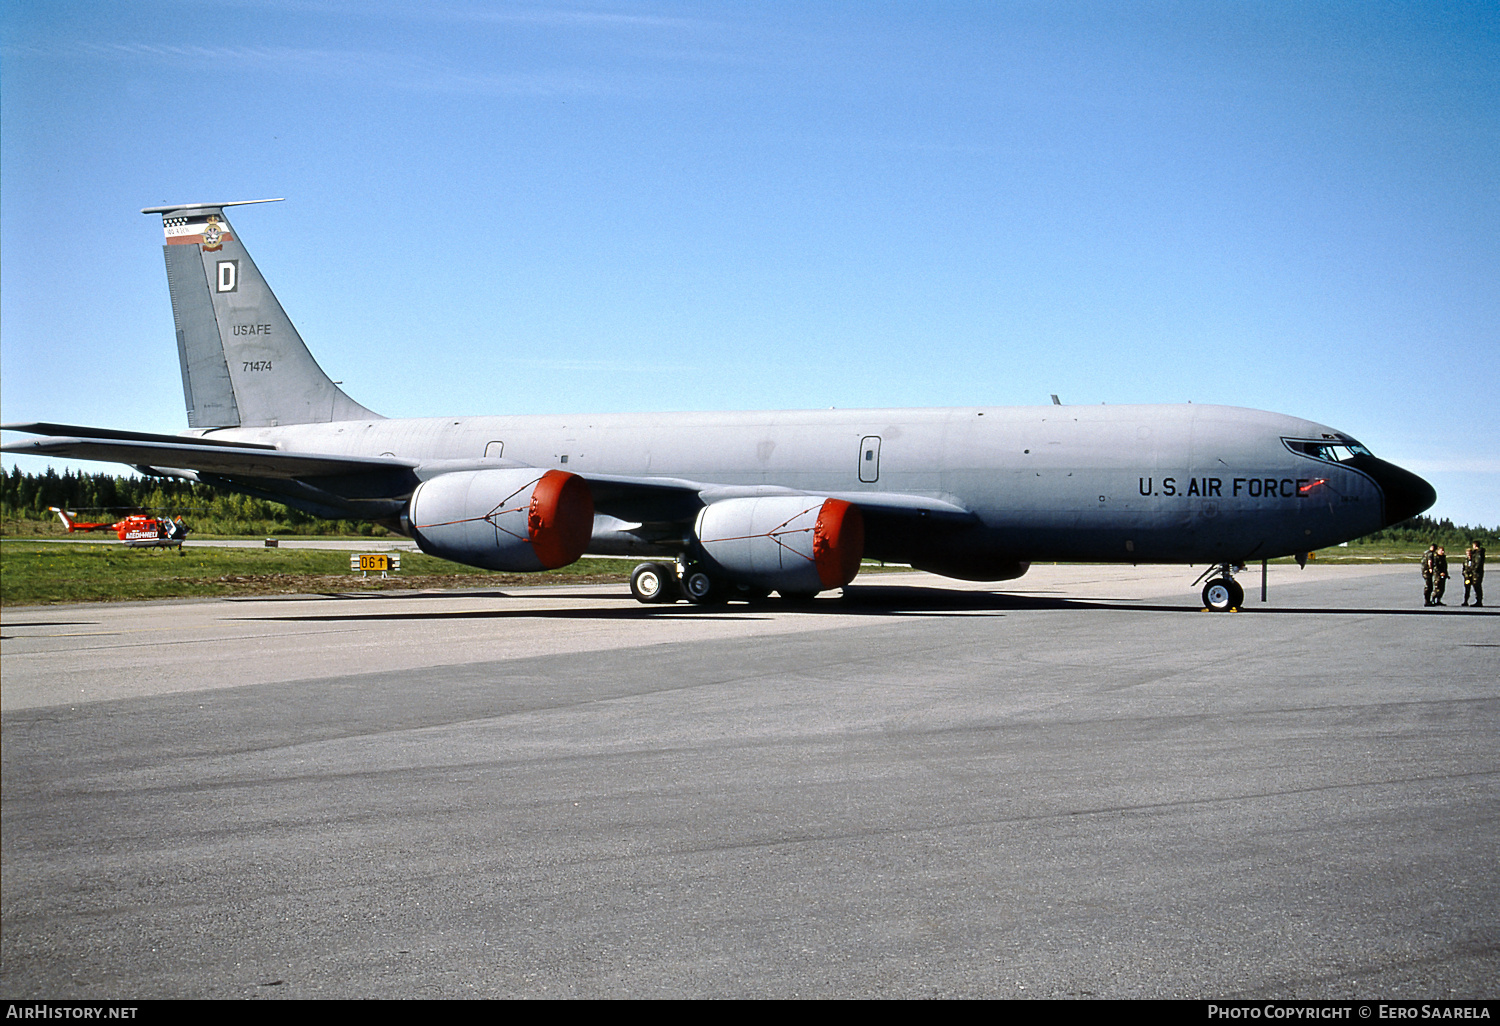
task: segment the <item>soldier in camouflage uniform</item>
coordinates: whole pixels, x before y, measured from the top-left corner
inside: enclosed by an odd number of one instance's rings
[[[1433,569],[1433,605],[1437,606],[1444,605],[1442,599],[1446,586],[1446,582],[1449,577],[1447,560],[1444,547],[1438,546],[1435,553]]]
[[[1421,570],[1424,581],[1424,606],[1430,606],[1434,603],[1432,598],[1437,547],[1434,542],[1424,554],[1421,561]]]
[[[1471,540],[1462,569],[1465,591],[1463,605],[1469,605],[1470,590],[1473,591],[1475,607],[1482,607],[1482,585],[1485,551],[1478,543]]]

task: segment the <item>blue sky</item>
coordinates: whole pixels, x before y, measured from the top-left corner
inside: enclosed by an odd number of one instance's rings
[[[186,428],[157,220],[141,206],[285,196],[288,202],[231,212],[234,224],[322,365],[360,402],[388,415],[1047,403],[1213,402],[1276,410],[1330,423],[1436,484],[1440,517],[1500,525],[1500,6],[1493,3],[639,2],[69,2],[0,1],[0,403],[5,421],[49,420],[167,432]]]

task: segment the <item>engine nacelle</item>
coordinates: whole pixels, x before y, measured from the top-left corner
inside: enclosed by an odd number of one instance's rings
[[[412,536],[425,553],[468,565],[503,571],[532,571],[557,568],[576,561],[584,552],[592,535],[594,512],[592,496],[586,481],[576,475],[556,470],[511,468],[446,473],[423,483],[412,493],[406,515]]]
[[[713,503],[699,512],[695,532],[706,554],[737,582],[789,593],[810,593],[845,585],[857,575],[864,548],[864,522],[859,510],[848,502],[832,498],[781,495],[729,499]]]

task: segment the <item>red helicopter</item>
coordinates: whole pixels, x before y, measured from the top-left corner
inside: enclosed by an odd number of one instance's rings
[[[170,518],[153,516],[146,514],[134,514],[112,523],[86,523],[76,521],[76,514],[54,506],[48,509],[58,514],[69,533],[115,530],[119,539],[129,548],[181,548],[189,529],[180,516]]]

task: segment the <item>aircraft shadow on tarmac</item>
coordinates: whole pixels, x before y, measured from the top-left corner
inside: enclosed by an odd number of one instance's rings
[[[847,589],[843,595],[795,601],[777,599],[698,606],[683,603],[602,608],[590,605],[601,598],[618,599],[618,594],[597,592],[549,593],[546,598],[577,601],[582,604],[563,608],[378,611],[301,614],[243,617],[249,620],[300,621],[514,619],[537,618],[615,620],[679,619],[712,616],[718,619],[762,619],[773,613],[832,614],[844,616],[953,616],[1030,611],[1107,610],[1198,614],[1204,611],[1197,602],[1170,603],[1083,597],[1069,597],[902,586],[872,586]],[[1434,615],[1434,610],[1312,606],[1272,607],[1253,604],[1242,611],[1254,614]],[[337,596],[367,600],[429,598],[495,599],[525,597],[522,593],[492,590],[452,592],[398,593],[387,592]],[[1486,609],[1450,609],[1447,614],[1484,615],[1492,611]]]
[[[884,616],[959,615],[1025,610],[1110,607],[1107,600],[1074,599],[903,586],[875,587],[850,588],[841,596],[794,600],[771,598],[752,602],[736,601],[696,606],[684,602],[604,608],[582,605],[563,608],[329,613],[243,617],[256,620],[295,621],[503,619],[534,618],[639,620],[713,617],[717,619],[763,619],[774,613],[786,613]],[[463,598],[477,599],[524,598],[524,592],[489,590],[457,592],[427,592],[416,595],[386,592],[358,595],[360,599]],[[618,594],[594,592],[548,593],[547,598],[591,603],[600,599],[618,600]],[[1119,603],[1117,608],[1183,611],[1185,607]]]

